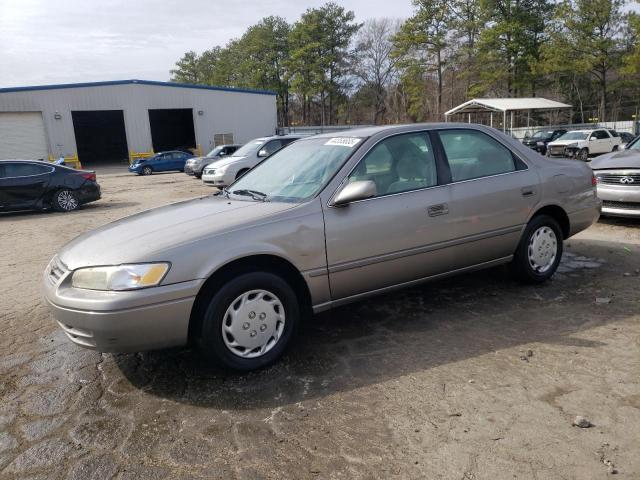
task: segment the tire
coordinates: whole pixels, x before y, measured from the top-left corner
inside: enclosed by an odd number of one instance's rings
[[[142,168],[141,175],[146,175],[144,176],[152,175],[153,171],[153,170],[150,166],[146,166]]]
[[[246,174],[250,169],[241,169],[236,175],[235,180],[237,180]]]
[[[578,152],[577,157],[578,159],[582,161],[587,162],[589,159],[588,154],[589,156],[589,152],[587,148],[583,148]]]
[[[194,177],[197,179],[201,179],[202,178],[202,174],[200,173],[194,173]]]
[[[279,276],[268,272],[259,271],[241,274],[228,281],[213,295],[206,308],[202,321],[198,343],[200,351],[209,359],[225,368],[237,371],[249,371],[265,367],[280,358],[293,338],[301,319],[301,311],[298,298],[290,285]]]
[[[619,150],[619,146],[618,145],[614,145],[612,151],[613,152],[617,152]]]
[[[76,194],[72,190],[62,189],[55,192],[52,198],[52,206],[55,211],[62,212],[68,212],[73,211],[79,208],[80,204],[79,200]]]
[[[516,278],[525,283],[534,284],[541,283],[551,278],[557,269],[563,253],[563,234],[558,222],[552,217],[545,215],[537,215],[531,219],[526,228],[515,253],[511,266]]]

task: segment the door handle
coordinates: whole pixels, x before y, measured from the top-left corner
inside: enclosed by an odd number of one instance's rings
[[[446,203],[442,203],[444,204],[439,204],[433,205],[428,207],[428,216],[433,217],[447,214],[449,213],[448,206]]]
[[[535,195],[535,189],[532,187],[525,187],[521,189],[521,192],[522,196],[526,197]]]

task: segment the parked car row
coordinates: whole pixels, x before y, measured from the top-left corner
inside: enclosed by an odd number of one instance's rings
[[[532,136],[523,139],[524,144],[544,155],[552,157],[573,158],[588,162],[590,157],[619,150],[634,139],[634,136],[628,133],[619,133],[611,129],[599,128],[567,131],[566,129],[544,129],[537,132]]]

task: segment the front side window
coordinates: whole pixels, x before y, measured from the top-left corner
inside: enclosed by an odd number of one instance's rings
[[[377,196],[399,193],[437,185],[437,174],[435,158],[428,135],[424,132],[418,132],[393,136],[378,143],[360,162],[349,176],[349,182],[368,180],[372,181],[376,184]]]
[[[234,198],[246,200],[259,200],[289,202],[295,203],[305,201],[315,196],[331,179],[346,160],[363,143],[361,138],[346,137],[330,138],[323,137],[304,139],[296,142],[268,157],[230,186],[227,190]]]
[[[260,150],[265,150],[267,155],[268,156],[272,154],[276,151],[280,149],[282,147],[282,143],[281,140],[274,140],[269,142]]]
[[[449,163],[453,182],[512,172],[516,170],[514,158],[510,150],[489,136],[481,132],[470,130],[447,130],[438,132]]]

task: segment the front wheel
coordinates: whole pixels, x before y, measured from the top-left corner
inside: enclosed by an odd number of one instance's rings
[[[281,357],[291,340],[300,321],[300,308],[296,294],[289,284],[279,276],[268,272],[250,272],[238,276],[227,282],[211,299],[203,317],[199,345],[201,352],[209,358],[227,368],[239,371],[250,371],[269,365]]]
[[[79,201],[77,195],[71,190],[64,189],[60,190],[54,194],[52,203],[53,209],[59,212],[67,212],[76,210],[79,206]]]
[[[538,215],[533,218],[527,226],[515,253],[512,263],[513,272],[518,279],[526,283],[541,283],[551,278],[557,269],[563,253],[563,236],[558,222],[552,217],[545,215]]]
[[[582,148],[578,153],[578,159],[582,161],[587,162],[589,153],[587,148]]]
[[[153,169],[151,167],[147,166],[144,166],[142,170],[142,175],[143,175],[147,176],[152,174],[153,173]]]

